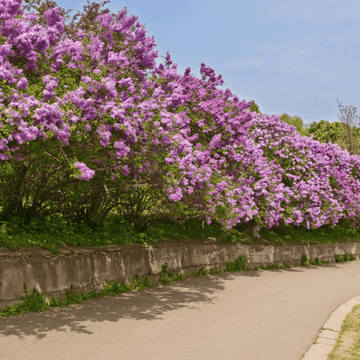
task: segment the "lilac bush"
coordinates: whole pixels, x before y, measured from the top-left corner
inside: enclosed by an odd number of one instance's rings
[[[280,183],[286,186],[289,197],[285,197],[286,205],[274,199],[273,205],[267,200],[268,204],[266,213],[275,217],[275,209],[279,210],[280,206],[284,206],[284,223],[293,224],[298,226],[304,221],[308,230],[313,223],[312,228],[317,228],[325,224],[336,224],[344,214],[358,220],[355,216],[358,211],[358,196],[356,192],[358,181],[357,173],[359,165],[359,157],[350,155],[347,150],[343,151],[338,144],[324,144],[310,138],[304,137],[292,132],[287,124],[282,125],[275,119],[267,116],[267,120],[261,119],[254,123],[254,129],[250,135],[264,152],[266,157],[273,160],[278,169]],[[279,206],[274,206],[277,202]]]
[[[36,97],[40,95],[38,90],[38,89],[35,88],[35,92],[34,89],[33,91],[35,83],[33,86],[27,89],[27,94],[29,95],[33,95]],[[55,157],[56,161],[63,160],[60,158],[62,151],[64,150],[60,149],[60,157],[58,153],[54,155],[55,150],[52,150],[51,153],[52,158],[51,159],[53,163]],[[70,78],[65,78],[64,81],[67,85],[69,80],[73,80]],[[37,70],[43,70],[45,67],[44,63],[42,63],[42,66]],[[87,145],[85,144],[81,144],[81,149],[83,153],[84,147]],[[36,79],[37,78],[41,80],[41,74],[40,76],[32,77]],[[36,150],[40,151],[43,150],[39,147],[37,147]],[[66,184],[72,182],[70,181],[65,181],[64,183]],[[56,189],[60,187],[59,185],[58,185],[53,187]],[[129,22],[127,27],[129,27],[133,24],[130,23]],[[63,67],[67,70],[69,70],[70,69],[65,66]],[[70,84],[70,88],[73,88],[73,84]],[[98,165],[99,165],[99,162],[97,161],[94,162]],[[89,130],[88,126],[84,128],[87,130]],[[8,140],[13,140],[11,136]],[[48,154],[49,154],[49,151],[44,151]],[[45,190],[44,192],[45,196],[47,192]],[[40,92],[42,92],[42,90],[40,87]],[[98,190],[97,188],[97,194],[99,191]],[[57,170],[59,173],[59,168]],[[48,77],[45,78],[48,80]],[[64,154],[65,158],[67,157]],[[85,137],[86,138],[87,138],[86,134]],[[92,139],[88,139],[86,140],[90,140]],[[100,171],[102,170],[104,169],[100,169]],[[38,194],[38,190],[37,188],[37,192]],[[59,194],[55,194],[55,196],[57,195]],[[75,88],[78,88],[78,84],[77,87]],[[53,177],[52,175],[51,180]],[[79,132],[76,133],[79,134]],[[31,141],[34,142],[34,141],[35,140]],[[72,164],[69,165],[72,166]],[[94,197],[92,196],[91,196],[92,198]],[[133,20],[132,23],[134,22]],[[124,69],[127,70],[129,69]],[[129,80],[131,79],[126,79]],[[24,150],[26,149],[21,149]]]
[[[310,124],[304,124],[302,119],[298,116],[290,116],[286,113],[282,113],[282,114],[278,116],[281,121],[286,123],[295,127],[296,131],[301,135],[304,135],[304,132]],[[259,113],[261,117],[263,115],[261,111],[260,112],[259,107],[254,100],[251,100],[252,104],[248,110]],[[267,115],[269,114],[264,114]]]
[[[47,91],[44,91],[45,95],[49,95],[45,92]],[[126,166],[124,167],[125,169],[126,172]],[[85,177],[86,180],[86,174],[84,175]],[[47,80],[49,79],[47,78],[46,78]],[[80,165],[82,165],[81,162]],[[46,80],[45,79],[45,81],[46,81]],[[85,168],[85,170],[86,170],[86,169]]]
[[[155,196],[165,194],[169,205],[175,215],[181,213],[183,207],[197,211],[210,224],[212,220],[219,221],[228,229],[243,221],[255,220],[254,236],[264,226],[271,227],[281,222],[315,228],[328,224],[335,224],[342,218],[352,219],[355,227],[359,222],[358,176],[359,157],[342,150],[338,145],[321,143],[299,135],[294,127],[280,121],[278,117],[262,115],[246,110],[252,105],[233,96],[229,90],[217,90],[215,85],[222,85],[221,74],[216,78],[214,70],[201,64],[202,80],[189,76],[189,67],[182,76],[176,73],[177,64],[171,66],[170,54],[166,56],[166,70],[162,64],[155,66],[154,40],[145,37],[145,29],[137,30],[134,37],[129,30],[138,18],[125,19],[126,9],[118,13],[118,22],[107,13],[96,17],[103,30],[97,37],[90,31],[87,36],[80,29],[77,41],[67,39],[57,42],[63,30],[63,21],[58,15],[58,9],[52,9],[43,13],[48,25],[46,35],[39,25],[29,26],[26,19],[35,20],[36,14],[22,16],[21,3],[4,0],[0,4],[0,18],[2,22],[2,37],[0,71],[6,102],[0,150],[0,159],[4,162],[12,158],[11,152],[19,151],[19,161],[24,161],[21,156],[27,142],[42,141],[44,152],[50,153],[58,144],[66,162],[61,162],[62,179],[77,178],[79,184],[83,181],[90,183],[99,172],[98,183],[108,187],[108,206],[118,206],[119,193],[126,194],[135,179],[150,188]],[[49,73],[40,78],[35,76],[39,65],[47,69]],[[65,75],[73,68],[78,75],[69,82]],[[90,137],[93,142],[86,142],[90,149],[84,156],[81,147]],[[107,160],[103,167],[108,173],[101,173],[97,167],[101,160]],[[152,76],[148,80],[143,73],[146,68],[152,69]],[[135,50],[127,53],[124,46]],[[6,61],[11,53],[13,61]],[[32,96],[26,91],[31,88]]]

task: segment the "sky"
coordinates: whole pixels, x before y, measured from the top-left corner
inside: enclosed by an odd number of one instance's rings
[[[177,73],[183,75],[187,67],[191,67],[191,75],[201,79],[200,71],[201,63],[215,70],[216,77],[221,73],[224,84],[216,89],[230,89],[233,95],[248,102],[254,99],[263,114],[279,116],[284,113],[302,118],[304,125],[322,120],[331,121],[340,121],[341,115],[339,105],[358,107],[360,103],[360,21],[360,2],[356,0],[261,0],[244,1],[238,0],[185,0],[179,1],[157,0],[133,0],[129,1],[111,0],[99,9],[109,9],[115,16],[127,6],[127,17],[133,15],[138,16],[138,21],[145,26],[147,38],[153,36],[159,57],[155,59],[156,65],[165,63],[166,52],[169,52],[173,63],[177,63]],[[66,9],[74,9],[70,13],[70,22],[77,11],[84,12],[84,5],[88,5],[87,0],[56,0],[57,6]]]

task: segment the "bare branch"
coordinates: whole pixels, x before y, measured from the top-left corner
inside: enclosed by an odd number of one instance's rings
[[[360,147],[358,134],[359,132],[359,121],[360,117],[356,115],[356,107],[349,106],[351,107],[346,106],[343,110],[339,104],[339,108],[341,112],[341,123],[345,124],[345,128],[341,131],[342,143],[344,143],[344,147],[348,150],[351,155],[359,155]]]

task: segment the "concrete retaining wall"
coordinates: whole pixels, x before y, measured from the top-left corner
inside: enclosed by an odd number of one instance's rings
[[[104,280],[111,284],[116,281],[125,282],[127,286],[134,280],[136,273],[143,279],[148,276],[151,284],[158,283],[163,264],[168,263],[168,272],[183,274],[196,271],[203,267],[208,271],[212,268],[219,267],[224,271],[227,262],[233,263],[241,256],[245,255],[249,257],[246,267],[266,266],[273,264],[283,265],[283,263],[300,264],[302,256],[306,254],[309,260],[315,260],[317,256],[321,261],[326,260],[335,263],[335,255],[353,254],[360,259],[360,243],[340,243],[334,244],[291,246],[260,246],[218,243],[214,240],[194,240],[190,241],[174,241],[156,244],[152,247],[140,244],[111,245],[101,248],[91,246],[85,247],[64,246],[57,249],[62,253],[55,256],[43,248],[29,248],[23,252],[6,249],[0,250],[0,309],[3,310],[5,306],[23,302],[19,297],[24,295],[23,284],[25,284],[29,295],[35,287],[41,293],[46,292],[46,301],[50,302],[50,295],[64,300],[66,296],[65,290],[70,290],[71,286],[79,294],[102,290]]]

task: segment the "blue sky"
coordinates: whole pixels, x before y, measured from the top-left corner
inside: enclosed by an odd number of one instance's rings
[[[360,24],[359,20],[360,4],[359,0],[268,0],[254,0],[250,1],[232,0],[185,0],[179,1],[157,0],[136,0],[126,1],[112,0],[99,9],[109,9],[111,13],[116,14],[126,6],[128,11],[127,16],[136,15],[141,24],[145,24],[146,36],[154,36],[156,46],[153,50],[159,50],[156,64],[164,63],[167,50],[173,63],[178,63],[177,72],[183,75],[186,68],[190,66],[192,75],[201,78],[200,72],[201,62],[214,69],[216,76],[221,74],[225,84],[217,89],[230,89],[239,99],[248,101],[255,100],[262,113],[279,116],[283,113],[302,118],[304,124],[325,120],[339,122],[341,115],[338,105],[358,107],[360,103]],[[66,10],[73,9],[70,13],[70,21],[79,10],[82,14],[87,1],[62,0],[55,3]]]

